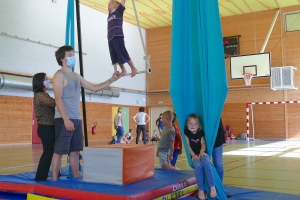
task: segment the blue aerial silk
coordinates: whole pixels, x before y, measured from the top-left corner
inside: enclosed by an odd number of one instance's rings
[[[74,0],[68,0],[67,14],[66,21],[66,32],[65,41],[65,45],[69,45],[73,47],[75,50],[75,45],[74,28]],[[72,69],[73,73],[74,71],[74,66]]]
[[[221,115],[228,90],[224,57],[224,51],[220,18],[218,0],[173,0],[172,17],[172,35],[171,58],[171,71],[170,92],[174,108],[182,131],[185,126],[185,119],[191,113],[195,113],[199,115],[204,129],[207,146],[207,153],[211,156],[220,120]],[[227,199],[220,179],[214,167],[213,168],[217,193],[217,199]],[[189,164],[193,169],[193,164],[186,144],[186,138],[182,136]],[[206,191],[209,192],[209,188],[206,181]]]

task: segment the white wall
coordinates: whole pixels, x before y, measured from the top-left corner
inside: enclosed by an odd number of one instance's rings
[[[66,11],[67,13],[67,0],[58,0],[57,3],[52,3],[51,0],[0,0],[0,32],[6,33],[10,35],[17,35],[18,37],[27,38],[56,46],[61,46],[65,44]],[[106,35],[107,35],[107,25],[106,21],[107,15],[81,4],[80,8],[81,12],[82,45],[83,52],[87,54],[83,56],[84,72],[85,79],[93,83],[98,83],[104,81],[110,77],[113,72],[113,67],[111,63]],[[28,74],[32,75],[38,72],[43,72],[47,73],[48,77],[53,77],[54,73],[60,68],[55,59],[54,53],[56,48],[45,46],[0,35],[0,70],[5,71],[23,74]],[[145,70],[145,63],[143,59],[143,50],[141,42],[136,39],[140,37],[136,26],[124,22],[123,28],[124,30],[126,47],[138,71]],[[113,84],[113,86],[139,90],[145,90],[146,86],[146,78],[145,74],[140,74],[133,78],[124,77]],[[119,99],[124,100],[131,97],[134,93],[129,93],[125,96],[122,92]],[[75,49],[78,50],[76,19],[75,21]],[[79,74],[79,62],[77,53],[77,62],[75,71]],[[126,64],[127,71],[130,72],[130,67]],[[145,30],[142,30],[143,35],[145,38]]]

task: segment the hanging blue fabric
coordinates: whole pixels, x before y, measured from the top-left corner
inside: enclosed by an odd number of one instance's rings
[[[69,45],[73,47],[75,50],[75,44],[74,27],[74,0],[68,0],[67,14],[66,21],[66,30],[65,45]],[[74,66],[72,69],[73,73],[74,71]]]
[[[228,89],[225,66],[221,24],[218,4],[218,0],[193,0],[191,1],[173,0],[172,27],[171,67],[170,93],[182,132],[185,125],[185,118],[191,113],[195,113],[200,116],[204,130],[207,147],[207,153],[211,156],[219,124],[220,117],[222,112]],[[223,188],[223,185],[214,167],[213,168],[217,193],[217,199],[226,199],[226,192]],[[183,140],[189,164],[193,169],[193,164],[187,146],[186,138],[183,136]],[[206,182],[206,191],[210,191]]]

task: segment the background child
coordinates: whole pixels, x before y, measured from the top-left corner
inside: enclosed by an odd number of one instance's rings
[[[157,131],[155,130],[154,129],[153,134],[151,139],[151,143],[153,143],[155,140],[156,142],[160,139],[159,138],[157,134]]]
[[[204,186],[204,177],[203,170],[205,173],[210,189],[210,198],[216,198],[216,192],[214,179],[209,157],[205,152],[206,148],[206,144],[203,131],[202,126],[200,122],[200,118],[195,114],[190,114],[186,120],[186,126],[184,132],[189,150],[193,161],[195,174],[198,187],[198,196],[200,200],[205,199]]]
[[[174,149],[173,156],[173,160],[171,162],[172,167],[175,168],[178,156],[182,154],[182,140],[181,133],[179,128],[175,123],[177,119],[177,117],[175,113],[173,113],[174,118],[173,116],[172,124],[174,128],[175,134]]]
[[[124,36],[122,27],[123,23],[123,16],[125,9],[125,1],[127,0],[121,0],[121,3],[115,0],[110,0],[109,4],[108,5],[109,14],[107,19],[108,25],[108,39],[110,54],[113,66],[114,65],[118,63],[122,71],[121,72],[118,76],[118,78],[120,78],[126,74],[127,72],[124,66],[126,62],[128,63],[132,71],[131,72],[131,77],[134,77],[136,75],[137,71],[125,47]]]
[[[174,144],[174,140],[175,134],[173,126],[172,127],[173,114],[171,111],[167,111],[162,114],[162,121],[164,122],[165,126],[161,134],[160,142],[158,145],[156,155],[159,159],[161,165],[163,169],[172,169],[170,163],[173,158]]]
[[[162,120],[162,112],[159,116],[159,117],[156,121],[156,125],[158,128],[160,135],[165,125],[164,124]]]
[[[113,136],[110,142],[108,143],[111,144],[116,144],[117,140],[117,136]]]
[[[132,138],[133,140],[132,133],[132,129],[129,129],[129,132],[125,135],[126,141],[127,144],[131,144]]]

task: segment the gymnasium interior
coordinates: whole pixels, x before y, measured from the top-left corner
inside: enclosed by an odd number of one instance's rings
[[[107,1],[103,0],[29,0],[0,0],[0,114],[0,199],[189,199],[196,199],[197,187],[192,169],[188,162],[186,150],[178,157],[176,167],[181,170],[171,172],[162,170],[158,158],[154,155],[158,144],[149,142],[145,147],[148,156],[143,165],[151,165],[155,174],[146,180],[125,184],[86,183],[81,179],[72,180],[64,177],[55,183],[49,180],[38,184],[33,180],[43,148],[37,133],[37,124],[33,104],[32,78],[35,73],[45,72],[51,81],[54,73],[61,68],[57,63],[54,54],[59,47],[65,45],[69,36],[74,39],[76,63],[74,71],[93,84],[97,84],[106,80],[112,76],[114,68],[111,63],[107,41]],[[300,82],[300,0],[213,0],[218,4],[224,50],[225,79],[228,90],[221,114],[226,142],[223,146],[224,188],[231,199],[241,200],[270,199],[300,199],[300,94],[298,89]],[[123,26],[126,47],[139,73],[135,77],[125,76],[120,79],[104,90],[96,92],[86,90],[80,104],[83,121],[84,143],[85,148],[95,148],[108,145],[116,133],[113,124],[114,117],[119,107],[123,109],[122,115],[125,133],[133,128],[133,142],[136,137],[136,125],[133,119],[141,106],[150,117],[147,129],[151,137],[154,130],[158,131],[156,121],[160,114],[168,110],[178,113],[174,107],[170,91],[172,81],[180,83],[181,80],[171,80],[172,58],[172,9],[175,2],[182,2],[178,0],[127,0]],[[142,151],[144,144],[125,144],[108,147],[115,150]],[[128,162],[133,170],[143,170],[132,157]],[[69,165],[65,154],[62,159],[62,167]],[[101,171],[101,164],[106,158],[100,159],[95,169]],[[54,98],[54,94],[51,85],[48,94]],[[85,154],[81,152],[83,156],[81,163],[84,168]],[[73,19],[68,23],[70,13],[74,14]],[[92,133],[92,128],[96,123],[96,131]],[[80,32],[78,32],[78,22],[80,18]],[[125,165],[121,163],[120,174]],[[129,73],[129,66],[124,65]],[[74,29],[72,34],[68,28]],[[188,96],[185,104],[189,104]],[[182,64],[183,69],[188,67]]]

